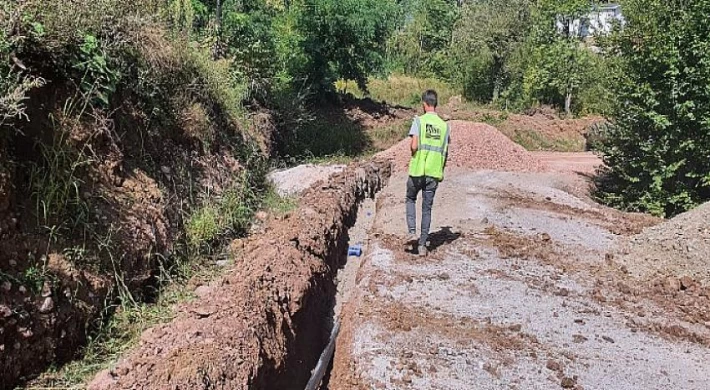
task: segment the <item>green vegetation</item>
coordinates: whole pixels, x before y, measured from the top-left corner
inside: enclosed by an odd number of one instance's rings
[[[251,218],[255,210],[259,207],[261,191],[252,187],[254,181],[249,178],[250,172],[243,172],[238,180],[229,188],[218,195],[213,196],[209,194],[203,195],[204,203],[195,209],[189,216],[186,223],[186,233],[188,244],[194,249],[198,249],[198,253],[207,253],[213,248],[221,246],[216,245],[221,239],[224,244],[224,238],[234,237],[247,230],[251,222]]]
[[[590,11],[594,3],[586,0],[542,1],[520,0],[485,0],[460,2],[451,0],[411,0],[402,3],[403,22],[389,43],[388,64],[391,70],[412,76],[433,77],[445,81],[461,90],[466,98],[482,103],[490,103],[507,110],[519,111],[539,105],[552,105],[568,114],[606,113],[608,109],[608,86],[605,82],[610,60],[591,51],[577,31],[570,29],[571,22]],[[555,24],[558,20],[562,24],[561,28]]]
[[[266,194],[264,198],[263,204],[263,208],[277,215],[283,215],[288,213],[296,209],[298,205],[298,201],[296,197],[292,196],[282,196],[277,193],[275,189],[271,188]]]
[[[549,139],[538,132],[533,130],[516,130],[511,138],[526,149],[532,151],[548,151],[571,152],[576,152],[584,150],[584,141],[580,140],[560,138]]]
[[[371,78],[368,80],[366,92],[358,89],[357,84],[351,81],[340,80],[335,84],[339,92],[344,93],[350,93],[359,98],[369,97],[373,100],[393,105],[408,107],[418,107],[421,102],[421,97],[422,91],[432,88],[436,90],[439,95],[439,100],[445,103],[453,96],[461,95],[461,92],[447,82],[434,78],[413,77],[404,75],[394,74],[385,79]]]
[[[143,332],[153,326],[168,322],[174,318],[176,305],[187,302],[195,298],[193,290],[198,283],[206,283],[217,275],[219,271],[216,267],[193,262],[174,265],[171,270],[163,270],[164,288],[156,292],[157,300],[153,302],[137,302],[132,299],[124,299],[119,304],[106,307],[101,318],[97,321],[99,329],[90,336],[82,352],[82,359],[73,361],[61,367],[53,366],[36,382],[26,387],[28,390],[49,388],[74,389],[84,388],[86,383],[91,380],[96,373],[116,363],[124,354],[137,345]]]
[[[657,215],[672,216],[710,199],[710,97],[710,90],[707,86],[710,79],[710,29],[706,18],[710,11],[710,0],[696,0],[680,3],[655,0],[630,0],[625,3],[625,13],[628,20],[627,28],[613,36],[607,50],[621,60],[621,71],[616,75],[614,92],[616,103],[613,114],[616,125],[609,130],[601,147],[608,170],[600,182],[600,197],[609,204],[627,209],[647,211]]]
[[[229,240],[247,233],[255,211],[262,207],[280,214],[293,210],[296,200],[278,196],[263,183],[269,156],[289,164],[304,161],[348,161],[388,147],[406,135],[409,122],[362,123],[345,114],[343,106],[363,98],[358,104],[418,106],[422,89],[435,88],[443,105],[453,98],[463,111],[482,106],[494,108],[475,118],[499,126],[510,112],[550,105],[569,116],[595,114],[608,116],[611,123],[589,129],[588,144],[603,155],[608,169],[598,182],[599,198],[613,206],[671,216],[710,199],[710,60],[709,1],[663,2],[659,0],[629,0],[623,3],[627,25],[609,37],[587,41],[571,26],[597,3],[584,0],[99,0],[0,1],[0,172],[11,172],[26,235],[42,244],[20,270],[0,270],[0,278],[40,290],[50,278],[45,255],[59,252],[73,265],[116,282],[104,314],[84,351],[85,363],[71,363],[54,378],[56,386],[75,385],[133,344],[142,329],[171,317],[169,305],[187,296],[187,280],[200,273],[203,257],[219,255]],[[121,213],[135,205],[143,212],[164,213],[176,250],[163,258],[152,246],[128,259],[134,243],[125,223]],[[509,135],[528,149],[580,150],[579,141],[553,140],[523,128]],[[146,304],[127,287],[133,272],[148,275],[160,272],[158,305]],[[251,119],[254,112],[270,117],[267,131]],[[175,291],[161,283],[175,281]]]

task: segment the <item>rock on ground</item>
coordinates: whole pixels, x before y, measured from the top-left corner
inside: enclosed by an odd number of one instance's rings
[[[326,180],[332,175],[340,172],[346,167],[343,165],[319,165],[307,164],[292,168],[273,172],[268,175],[268,179],[274,184],[278,193],[282,196],[291,196],[298,195],[315,183],[322,180]]]

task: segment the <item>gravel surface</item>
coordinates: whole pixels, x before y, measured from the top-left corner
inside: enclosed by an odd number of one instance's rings
[[[338,173],[344,170],[345,165],[320,165],[306,164],[292,168],[273,172],[268,175],[268,179],[274,184],[278,193],[282,196],[289,196],[298,195],[317,181],[328,179],[333,174]]]
[[[350,304],[346,305],[329,390],[380,389],[659,389],[707,389],[710,355],[710,321],[696,308],[708,306],[707,290],[671,291],[637,279],[606,254],[618,240],[619,217],[626,217],[627,223],[645,225],[648,221],[597,205],[564,190],[575,174],[478,171],[452,173],[440,188],[435,202],[431,253],[425,259],[408,253],[404,237],[404,210],[402,198],[406,176],[400,173],[378,197],[378,207],[370,247],[357,278],[358,283]]]
[[[486,124],[462,121],[450,121],[452,142],[450,148],[448,167],[478,170],[486,169],[504,171],[546,171],[546,165],[521,146],[512,141],[495,128]],[[411,157],[409,138],[403,140],[387,151],[381,152],[378,156],[393,160],[395,171],[406,171]]]
[[[689,276],[696,279],[704,285],[710,285],[710,202],[656,226],[647,228],[641,233],[631,238],[622,251],[621,261],[625,263],[631,272],[639,276],[647,277],[655,275],[680,277]]]

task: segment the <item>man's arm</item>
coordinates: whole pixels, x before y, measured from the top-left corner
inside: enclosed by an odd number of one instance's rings
[[[410,148],[413,157],[415,155],[418,149],[419,139],[420,130],[419,129],[419,119],[420,118],[416,117],[413,122],[409,132],[410,142]]]
[[[446,149],[444,163],[444,169],[446,166],[448,161],[449,153],[451,142],[451,127],[449,123],[447,123],[447,132]]]
[[[414,156],[418,150],[418,142],[419,144],[418,136],[410,136],[411,140],[410,148],[411,150],[412,156]]]

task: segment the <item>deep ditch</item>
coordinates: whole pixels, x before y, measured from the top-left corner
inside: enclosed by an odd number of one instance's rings
[[[244,244],[242,260],[236,262],[235,268],[203,292],[198,300],[185,306],[173,322],[147,331],[143,336],[139,348],[124,359],[114,369],[101,372],[90,385],[89,389],[158,388],[223,389],[304,389],[329,339],[336,309],[336,295],[345,300],[347,289],[338,294],[338,279],[342,279],[341,287],[354,282],[356,267],[345,268],[347,248],[351,242],[363,241],[366,228],[356,223],[358,210],[365,199],[371,199],[386,185],[391,173],[390,162],[376,160],[352,165],[326,182],[318,182],[304,193],[298,209],[286,216],[269,224],[265,234],[251,239]],[[373,203],[368,203],[366,217],[374,217]],[[326,374],[323,387],[328,387]]]

